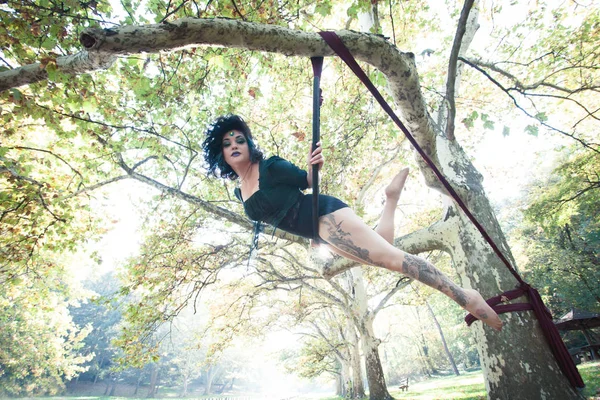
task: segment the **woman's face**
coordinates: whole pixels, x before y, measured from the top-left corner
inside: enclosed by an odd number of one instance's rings
[[[222,140],[222,148],[224,160],[228,165],[233,166],[249,161],[250,159],[248,144],[244,134],[239,131],[234,130],[225,134]]]

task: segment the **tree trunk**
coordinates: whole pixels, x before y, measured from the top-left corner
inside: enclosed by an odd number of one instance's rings
[[[208,367],[206,371],[205,384],[205,390],[204,395],[208,395],[211,394],[212,390],[212,383],[214,378],[213,369],[212,367]]]
[[[187,395],[188,389],[188,379],[189,378],[185,377],[183,379],[183,385],[181,397],[185,397]]]
[[[336,389],[336,396],[343,398],[346,396],[346,392],[344,382],[344,375],[341,373],[335,375]]]
[[[389,400],[393,399],[387,389],[385,378],[378,351],[379,341],[367,333],[362,335],[363,350],[365,354],[366,369],[369,386],[369,400]],[[372,330],[372,321],[370,321],[371,328]]]
[[[447,345],[443,331],[436,317],[434,312],[429,303],[425,299],[425,303],[440,335],[444,350],[447,356],[453,370],[456,376],[460,375],[454,359]]]
[[[380,342],[374,335],[373,326],[374,315],[368,309],[366,292],[365,291],[362,270],[361,268],[353,268],[351,271],[353,282],[353,287],[355,295],[354,310],[360,317],[360,322],[358,328],[361,338],[362,347],[365,357],[365,362],[370,400],[387,400],[392,398],[388,392],[378,350]]]
[[[488,392],[489,399],[575,399],[579,397],[562,373],[544,338],[533,312],[504,313],[501,317],[505,323],[503,332],[496,332],[477,321],[470,327],[476,339]],[[445,214],[444,220],[450,222],[444,238],[463,287],[478,289],[485,298],[500,294],[502,291],[514,288],[517,282],[506,267],[483,240],[480,234],[464,214],[450,205]],[[473,214],[484,226],[499,247],[514,265],[513,258],[508,245],[483,189],[480,175],[457,144],[438,140],[438,153],[453,159],[452,164],[445,167],[451,170],[445,175],[454,176],[460,173],[468,190],[464,199]]]
[[[97,370],[95,374],[93,383],[94,385],[96,384],[100,374],[102,366],[104,362],[104,355],[103,355],[99,363],[97,363]]]
[[[118,383],[118,382],[117,378],[114,378],[111,383],[111,389],[109,395],[110,397],[115,396],[116,391]]]
[[[138,393],[140,386],[143,375],[143,371],[140,369],[138,373],[138,376],[136,380],[136,386],[135,388],[134,395],[138,395],[136,394]]]
[[[148,398],[152,398],[156,396],[156,394],[157,390],[156,390],[158,378],[158,366],[155,364],[153,364],[153,368],[151,373],[149,390],[147,396]]]
[[[349,345],[350,373],[348,377],[350,384],[353,398],[357,398],[361,399],[365,397],[364,382],[363,383],[360,350],[360,342],[354,325],[349,321],[347,330],[347,334]]]

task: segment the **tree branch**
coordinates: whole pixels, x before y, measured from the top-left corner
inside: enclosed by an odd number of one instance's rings
[[[449,104],[448,117],[446,128],[446,135],[449,140],[455,140],[454,132],[455,124],[456,107],[455,102],[455,86],[457,70],[457,63],[462,42],[466,29],[466,25],[474,0],[465,0],[458,23],[450,56],[447,75],[446,98]]]
[[[510,93],[509,89],[505,88],[502,84],[495,79],[486,71],[475,63],[469,60],[462,57],[459,57],[460,60],[464,62],[468,65],[480,72],[487,78],[495,85],[503,91],[513,102],[516,107],[520,110],[527,116],[533,119],[541,125],[551,130],[571,138],[580,143],[581,145],[594,152],[600,154],[600,150],[596,149],[597,144],[590,144],[583,140],[569,133],[554,127],[550,125],[543,121],[541,121],[522,107],[518,102],[514,96]]]
[[[108,69],[117,58],[113,55],[102,52],[92,52],[82,51],[73,55],[63,56],[57,57],[55,61],[57,69],[66,74],[77,74],[86,73],[101,69]],[[8,89],[30,84],[48,79],[48,74],[47,69],[49,64],[43,66],[40,62],[6,71],[0,72],[0,93]]]
[[[399,291],[403,289],[411,283],[413,280],[407,277],[404,277],[398,282],[392,290],[390,290],[374,309],[372,313],[374,319],[378,312],[382,310],[390,299]]]
[[[446,251],[453,240],[449,232],[453,229],[455,224],[450,219],[440,220],[426,228],[421,229],[404,236],[398,238],[394,241],[394,245],[402,250],[411,254],[417,254],[429,251],[438,250]]]
[[[600,118],[593,115],[599,110],[590,111],[585,106],[575,99],[570,96],[587,90],[596,91],[600,90],[600,85],[583,85],[574,89],[547,82],[546,80],[557,73],[576,67],[568,67],[553,71],[551,74],[536,82],[531,84],[527,84],[521,81],[516,77],[507,71],[498,67],[496,63],[485,62],[481,60],[467,59],[472,63],[491,70],[498,73],[512,81],[515,87],[505,89],[510,91],[514,90],[525,96],[530,96],[551,97],[572,102],[584,110],[588,116],[600,121]],[[567,94],[567,96],[561,96],[548,94],[532,93],[526,91],[537,89],[541,87],[546,87]]]

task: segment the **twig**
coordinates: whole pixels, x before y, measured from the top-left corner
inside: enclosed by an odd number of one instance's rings
[[[538,122],[543,126],[551,130],[571,138],[579,143],[586,148],[596,153],[600,154],[600,150],[597,149],[583,140],[573,135],[552,126],[540,120],[534,116],[522,107],[519,104],[514,96],[501,84],[496,80],[486,71],[474,63],[462,57],[459,57],[459,60],[470,66],[483,74],[487,78],[495,85],[508,95],[513,102],[516,107],[529,117],[536,120]]]

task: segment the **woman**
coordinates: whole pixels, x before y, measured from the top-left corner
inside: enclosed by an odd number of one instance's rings
[[[483,322],[497,330],[502,330],[502,321],[476,290],[460,288],[425,259],[406,253],[392,245],[394,229],[393,225],[395,209],[409,169],[403,169],[386,189],[386,202],[380,222],[376,231],[367,226],[345,203],[332,196],[319,195],[319,238],[313,238],[312,227],[312,195],[305,195],[300,191],[312,186],[312,167],[322,168],[324,161],[320,142],[313,152],[309,153],[308,173],[276,155],[266,160],[253,141],[250,129],[240,116],[228,115],[217,119],[207,130],[207,137],[202,145],[209,172],[220,178],[239,179],[239,187],[235,189],[236,197],[243,203],[246,214],[255,221],[263,221],[283,230],[324,243],[335,253],[360,263],[380,267],[399,272],[442,292]]]

